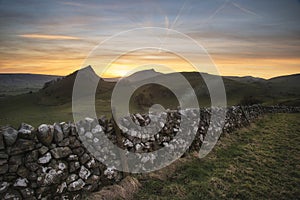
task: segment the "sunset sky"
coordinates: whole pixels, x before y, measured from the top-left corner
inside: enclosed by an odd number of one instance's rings
[[[217,66],[221,75],[251,76],[268,78],[287,74],[300,73],[300,0],[194,0],[178,1],[174,0],[124,1],[99,0],[83,1],[62,1],[54,0],[48,1],[34,0],[0,0],[0,73],[27,73],[65,75],[81,68],[87,57],[94,47],[112,36],[126,30],[145,27],[159,27],[173,29],[192,38],[205,48]],[[103,76],[110,77],[124,75],[129,70],[140,65],[152,63],[168,65],[172,67],[177,71],[193,71],[190,66],[169,52],[135,51],[122,56],[111,65],[111,69]],[[129,47],[133,43],[148,41],[150,45],[153,38],[142,37],[138,35],[134,37],[129,37],[107,47],[106,51],[98,57],[100,63],[111,55],[119,56],[119,49],[123,46]],[[184,46],[186,53],[193,54],[193,50],[188,46]],[[174,44],[176,46],[176,37],[173,38]],[[166,36],[172,38],[172,34]],[[196,58],[200,55],[192,55]]]

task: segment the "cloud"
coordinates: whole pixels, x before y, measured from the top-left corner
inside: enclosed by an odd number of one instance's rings
[[[78,40],[82,38],[72,36],[60,35],[55,35],[39,34],[23,34],[21,35],[17,35],[20,37],[26,38],[39,39],[56,40]]]

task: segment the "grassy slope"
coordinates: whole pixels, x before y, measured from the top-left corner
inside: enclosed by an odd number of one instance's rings
[[[8,98],[0,99],[0,109],[1,107],[0,116],[0,126],[5,125],[10,125],[16,128],[18,128],[22,121],[23,122],[28,123],[36,127],[42,123],[46,123],[50,124],[55,122],[68,121],[73,121],[72,110],[72,103],[67,103],[60,105],[54,105],[56,106],[38,104],[36,103],[38,98],[41,98],[36,94],[27,94],[23,95],[13,96]],[[110,117],[110,111],[109,102],[104,102],[104,100],[96,99],[96,104],[95,106],[99,117],[104,114],[108,117]]]
[[[63,79],[44,89],[32,94],[24,94],[24,95],[0,98],[0,126],[8,124],[17,127],[20,123],[25,122],[36,126],[43,122],[50,123],[57,121],[66,121],[73,120],[72,115],[72,107],[71,105],[73,86],[77,71]],[[224,78],[227,100],[227,105],[234,105],[240,102],[243,97],[251,95],[263,101],[263,104],[270,105],[274,105],[279,103],[283,103],[287,105],[300,105],[299,81],[299,75],[291,75],[293,76],[281,77],[270,80],[270,84],[254,83],[247,83],[239,82]],[[169,108],[173,109],[177,107],[178,103],[174,95],[170,95],[170,91],[161,87],[151,85],[146,85],[136,90],[135,95],[143,93],[147,100],[151,93],[150,102],[162,104],[165,108]],[[96,94],[96,109],[98,116],[103,115],[110,116],[110,103],[111,93],[115,84],[111,82],[106,82],[101,80],[98,86]],[[183,72],[182,74],[189,81],[198,97],[200,107],[210,106],[210,100],[208,92],[204,82],[199,73],[191,72]],[[149,107],[137,104],[134,94],[130,103],[130,112],[147,112]],[[92,70],[87,68],[87,80],[91,81],[95,75]],[[161,78],[168,79],[175,74],[166,74],[161,77],[152,78],[157,79]],[[183,92],[187,88],[178,86]],[[206,75],[211,80],[215,76]]]
[[[42,88],[44,84],[45,83],[49,81],[54,80],[58,78],[62,78],[59,76],[48,75],[36,74],[24,74],[20,73],[22,74],[0,74],[0,95],[13,95],[24,94],[30,92],[30,91],[35,92]]]
[[[135,199],[236,199],[297,199],[300,195],[300,159],[299,155],[300,151],[300,114],[277,114],[267,116],[260,120],[254,125],[247,129],[239,130],[220,139],[221,140],[211,153],[203,159],[194,158],[177,167],[176,171],[163,180],[156,178],[147,179],[141,182],[143,186],[140,191],[135,197]]]

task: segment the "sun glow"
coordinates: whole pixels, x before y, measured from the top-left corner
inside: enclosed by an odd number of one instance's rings
[[[95,65],[92,65],[97,74],[101,77],[108,78],[119,77],[123,77],[128,76],[135,72],[143,70],[153,69],[156,71],[164,73],[168,73],[176,71],[176,72],[185,71],[195,71],[195,69],[185,60],[173,53],[167,52],[158,52],[157,50],[151,51],[147,50],[147,51],[141,50],[143,51],[138,51],[130,52],[125,55],[121,56],[109,65],[107,66],[105,71],[97,71],[97,69],[103,69],[103,65],[95,63]],[[171,69],[166,72],[166,68]],[[160,66],[166,66],[163,68]]]
[[[106,78],[110,78],[123,77],[127,76],[130,71],[131,71],[131,67],[122,65],[118,65],[115,64],[111,65],[112,69],[113,70],[111,70],[106,71],[99,76]]]

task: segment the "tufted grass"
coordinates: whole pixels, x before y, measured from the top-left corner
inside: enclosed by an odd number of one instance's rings
[[[271,114],[260,119],[254,124],[247,128],[242,129],[223,137],[213,150],[207,157],[200,159],[194,156],[187,161],[176,166],[176,170],[163,179],[154,176],[140,179],[142,186],[139,192],[136,194],[134,199],[237,199],[299,199],[300,193],[300,114]]]

